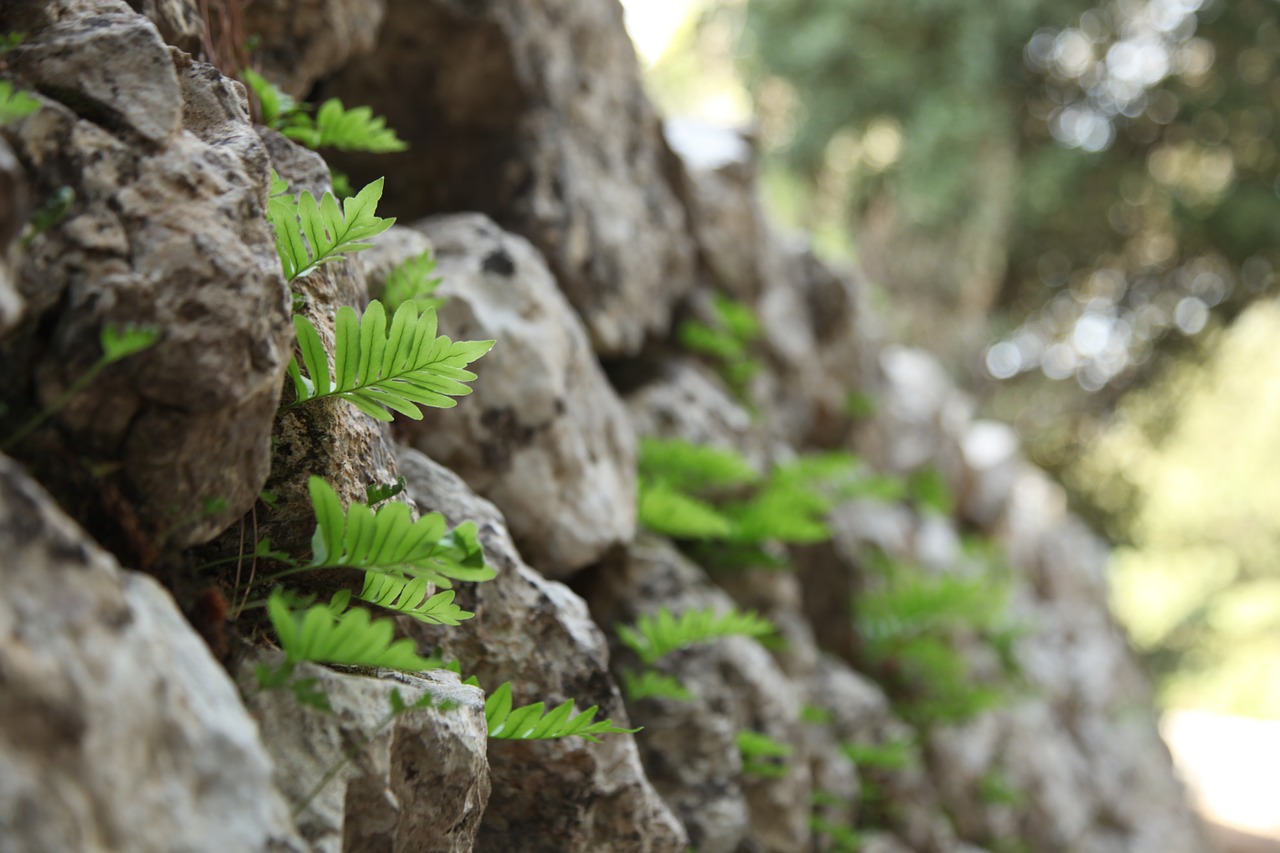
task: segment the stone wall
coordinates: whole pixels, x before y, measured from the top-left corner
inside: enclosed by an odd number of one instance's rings
[[[294,282],[293,305],[325,330],[338,305],[364,306],[397,263],[433,247],[443,279],[440,329],[455,338],[498,340],[460,406],[388,428],[344,403],[278,411],[292,344],[290,297],[264,214],[273,168],[296,189],[328,187],[326,163],[278,134],[252,124],[245,88],[187,53],[206,41],[195,0],[13,0],[0,6],[0,31],[27,34],[2,69],[44,107],[0,132],[0,355],[6,371],[0,441],[44,408],[57,411],[0,458],[0,851],[810,851],[1202,851],[1203,845],[1155,730],[1150,692],[1106,606],[1105,546],[1066,511],[1062,490],[1024,461],[1008,426],[979,420],[930,354],[883,343],[860,281],[772,231],[757,199],[750,144],[728,131],[662,122],[645,97],[617,0],[260,0],[246,10],[261,69],[289,92],[371,105],[411,144],[405,154],[330,156],[357,183],[387,175],[383,212],[401,219],[373,248]],[[320,474],[348,501],[403,475],[412,507],[475,523],[496,580],[459,586],[457,601],[477,616],[455,628],[400,622],[419,648],[456,660],[487,689],[510,680],[518,701],[591,705],[640,733],[534,742],[486,740],[482,692],[451,673],[306,669],[329,698],[330,713],[254,687],[254,668],[279,659],[225,573],[197,566],[268,535],[275,546],[305,552],[312,526],[305,481]],[[790,571],[715,567],[636,525],[637,443],[649,436],[732,448],[762,468],[812,451],[855,450],[872,470],[906,479],[936,470],[953,502],[850,498],[831,514],[831,540],[789,549]],[[975,713],[926,716],[892,661],[871,661],[857,615],[890,566],[914,565],[924,577],[973,581],[992,565],[965,542],[995,543],[1011,629],[999,649],[976,629],[947,635],[974,683],[1003,685],[999,699]],[[736,637],[683,650],[668,662],[692,698],[625,699],[618,682],[633,660],[614,629],[649,613],[754,608],[778,625],[783,645]],[[677,340],[678,321],[707,314],[717,292],[750,305],[762,322],[757,373],[740,393]],[[98,357],[99,330],[133,323],[160,329],[158,344],[75,386]],[[746,771],[736,735],[747,728],[791,747],[770,775]],[[23,221],[68,187],[75,199],[53,227],[19,241]],[[432,706],[384,720],[391,691],[408,701],[434,695]],[[876,401],[874,413],[849,408],[852,393]]]

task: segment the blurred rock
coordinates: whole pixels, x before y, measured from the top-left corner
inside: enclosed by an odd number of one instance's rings
[[[322,93],[369,105],[412,146],[410,151],[391,155],[341,155],[334,162],[363,181],[390,172],[400,177],[387,188],[386,208],[407,219],[433,213],[474,210],[488,214],[503,227],[530,240],[545,255],[558,283],[584,321],[596,349],[605,356],[635,354],[648,333],[665,333],[673,303],[694,285],[694,249],[686,215],[673,187],[676,166],[663,140],[656,112],[644,95],[637,62],[616,1],[534,0],[520,3],[477,4],[460,0],[389,0],[383,32],[375,49],[324,84]]]
[[[158,851],[298,853],[307,849],[295,833],[287,807],[272,782],[272,764],[252,718],[245,712],[233,684],[164,590],[150,577],[121,569],[112,558],[93,543],[13,461],[0,456],[0,551],[0,580],[6,593],[0,599],[0,818],[0,851]]]
[[[453,672],[411,674],[389,671],[357,675],[309,664],[299,664],[295,677],[314,679],[314,689],[324,693],[333,713],[300,705],[290,690],[262,691],[249,687],[249,707],[257,718],[275,764],[277,784],[295,810],[299,830],[317,852],[411,850],[435,853],[470,853],[490,795],[484,698],[479,689],[461,684]],[[255,654],[242,664],[241,681],[254,685],[253,667],[279,663],[279,652]],[[409,706],[430,693],[433,705],[393,715],[389,699],[394,689]]]
[[[499,505],[524,556],[548,577],[564,577],[600,558],[606,550],[629,540],[634,535],[636,510],[635,438],[620,399],[614,393],[593,354],[587,334],[535,249],[525,240],[502,231],[483,215],[465,215],[429,220],[416,226],[435,247],[439,274],[444,280],[436,294],[448,300],[439,313],[441,331],[456,339],[496,339],[500,343],[473,367],[480,377],[456,409],[427,411],[423,420],[405,428],[410,442],[459,474],[473,489]]]

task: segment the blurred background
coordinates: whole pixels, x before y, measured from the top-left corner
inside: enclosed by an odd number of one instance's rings
[[[1280,303],[1275,299],[1280,250],[1280,162],[1275,141],[1280,108],[1280,3],[1264,0],[623,0],[651,95],[665,114],[743,128],[758,142],[767,207],[781,227],[810,232],[827,258],[855,262],[868,273],[894,337],[937,352],[989,415],[1015,424],[1029,457],[1061,479],[1078,511],[1113,542],[1112,607],[1151,669],[1165,713],[1163,729],[1186,778],[1211,817],[1255,834],[1280,838],[1280,627]]]

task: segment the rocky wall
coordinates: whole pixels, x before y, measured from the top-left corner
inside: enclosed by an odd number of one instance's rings
[[[1066,511],[1062,490],[1022,459],[1011,428],[981,419],[931,355],[883,343],[857,274],[835,270],[771,229],[757,199],[750,143],[730,131],[661,122],[645,97],[617,0],[285,0],[207,5],[189,0],[14,0],[0,5],[0,31],[26,34],[0,61],[0,74],[41,100],[40,111],[0,126],[0,360],[9,379],[0,395],[0,853],[28,851],[799,851],[1187,851],[1205,849],[1155,729],[1150,691],[1106,605],[1105,546]],[[281,661],[251,590],[269,566],[256,541],[300,556],[313,546],[307,477],[322,476],[347,503],[403,476],[409,509],[476,525],[494,580],[456,585],[456,602],[476,616],[454,627],[398,618],[398,634],[474,676],[302,665],[327,709],[260,687],[256,673]],[[459,406],[384,425],[340,399],[291,408],[292,312],[309,318],[332,353],[334,313],[382,294],[390,269],[430,248],[438,260],[441,331],[459,340],[496,339]],[[733,449],[761,472],[823,450],[858,453],[866,481],[899,485],[838,499],[824,536],[790,547],[774,541],[733,564],[637,526],[637,447],[648,437]],[[327,190],[327,162],[253,120],[246,89],[198,53],[235,20],[255,37],[257,66],[290,94],[372,105],[411,145],[397,155],[324,154],[359,183],[386,175],[382,214],[401,218],[372,248],[286,283],[265,214],[274,170],[296,189]],[[678,650],[659,664],[688,694],[639,697],[623,688],[641,663],[616,630],[648,615],[701,609],[758,611],[778,629],[772,641],[735,636]],[[482,696],[509,681],[518,703],[574,701],[639,732],[545,741],[489,740]],[[748,306],[762,327],[748,349],[757,369],[742,382],[681,342],[681,322],[715,322],[717,293]],[[877,631],[902,638],[903,590],[950,591],[911,629],[932,642],[878,654]],[[157,331],[155,346],[96,372],[101,330],[137,326]],[[761,763],[743,750],[743,731],[769,737],[782,751]],[[40,229],[31,217],[61,197],[67,210]],[[421,707],[388,715],[390,696]]]

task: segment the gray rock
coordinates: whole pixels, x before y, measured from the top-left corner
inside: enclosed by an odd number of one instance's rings
[[[205,24],[197,5],[198,0],[133,0],[132,6],[147,17],[155,26],[165,42],[194,55],[200,50],[207,35]]]
[[[456,472],[502,510],[522,554],[548,577],[564,577],[600,558],[606,550],[631,539],[635,530],[636,504],[635,439],[624,408],[596,360],[586,333],[535,249],[526,240],[504,232],[482,215],[463,215],[425,221],[417,226],[435,247],[443,283],[436,294],[449,300],[439,311],[441,330],[456,338],[499,340],[496,347],[476,365],[475,391],[455,409],[428,411],[422,421],[406,427],[410,442]]]
[[[28,322],[7,344],[6,358],[24,371],[7,393],[12,410],[28,413],[50,405],[99,357],[98,335],[102,327],[153,324],[163,331],[156,346],[113,366],[70,400],[46,429],[23,448],[26,457],[59,470],[42,476],[73,507],[95,492],[121,525],[179,548],[207,540],[249,508],[268,475],[271,428],[291,343],[287,294],[264,212],[270,177],[266,152],[249,124],[241,87],[164,46],[151,24],[122,3],[99,1],[76,4],[9,4],[0,15],[0,29],[26,29],[29,37],[12,61],[21,76],[53,94],[62,93],[80,114],[54,101],[16,127],[11,140],[20,159],[38,167],[37,203],[61,186],[74,189],[76,201],[66,219],[35,239],[20,268],[18,286],[28,305]],[[59,445],[73,447],[87,470],[120,472],[106,477],[67,471]],[[226,501],[224,511],[206,512],[210,500]]]
[[[475,674],[489,690],[512,680],[517,704],[545,701],[549,708],[571,698],[580,709],[598,704],[602,716],[626,727],[627,713],[608,668],[608,647],[582,599],[560,583],[547,580],[524,563],[511,541],[499,510],[473,493],[456,475],[409,447],[400,451],[400,467],[420,508],[442,512],[452,525],[468,519],[477,521],[487,560],[499,573],[496,580],[460,588],[457,602],[478,616],[458,628],[435,628],[415,622],[405,626],[409,633],[446,658],[459,660],[465,673]],[[644,774],[633,735],[607,735],[599,745],[574,737],[552,741],[496,741],[489,746],[493,793],[477,842],[478,851],[568,851],[616,853],[682,851],[688,846],[685,832]]]
[[[52,499],[11,461],[0,456],[0,551],[0,580],[6,593],[0,600],[0,794],[0,851],[226,851],[303,851],[284,802],[272,782],[272,766],[255,725],[242,706],[233,684],[162,588],[150,577],[122,569],[54,505]]]
[[[257,691],[249,687],[249,706],[259,722],[276,767],[276,782],[294,810],[299,829],[316,852],[408,850],[436,853],[470,853],[490,795],[484,698],[481,690],[461,684],[454,673],[440,672],[418,675],[389,671],[349,674],[310,664],[300,664],[295,676],[315,679],[314,687],[326,694],[332,713],[299,704],[290,691]],[[275,665],[281,656],[277,652],[252,655],[242,666],[242,682],[251,686],[254,665]],[[408,705],[430,693],[433,705],[393,715],[389,698],[394,689]]]
[[[759,642],[743,637],[731,637],[681,650],[658,662],[658,670],[676,677],[693,695],[693,700],[647,699],[627,703],[633,720],[647,728],[637,737],[650,779],[689,829],[690,842],[700,851],[784,851],[800,849],[808,844],[811,782],[799,717],[804,695],[793,687]],[[632,623],[642,614],[654,615],[663,606],[677,616],[688,610],[712,608],[724,612],[733,606],[728,596],[711,585],[701,570],[665,541],[645,534],[614,564],[606,565],[590,579],[586,595],[598,623],[609,626]],[[794,748],[792,756],[781,760],[780,779],[743,773],[743,760],[736,743],[737,732],[750,729]],[[634,654],[616,645],[615,672],[638,669]]]
[[[259,40],[255,56],[263,75],[296,98],[306,95],[318,80],[342,67],[354,58],[368,54],[373,48],[384,21],[386,0],[255,0],[244,5],[243,33],[257,36]],[[351,107],[362,105],[364,100],[353,100],[345,105]],[[399,31],[400,21],[393,17],[393,29]]]
[[[961,511],[965,518],[988,530],[1001,517],[1011,494],[1014,482],[1022,466],[1017,435],[1009,425],[994,421],[974,421],[966,430],[961,442],[961,455],[964,465],[964,484],[958,496]]]
[[[647,333],[665,333],[672,305],[694,282],[694,251],[685,214],[668,176],[674,171],[654,110],[644,95],[634,52],[624,27],[622,9],[614,0],[536,0],[520,3],[477,4],[463,0],[390,0],[380,41],[368,57],[355,61],[325,85],[325,93],[371,104],[413,147],[404,154],[336,157],[337,164],[362,180],[391,170],[401,177],[388,191],[388,205],[405,217],[459,210],[479,210],[532,242],[544,254],[560,286],[584,320],[596,349],[607,357],[636,353]],[[420,81],[411,91],[396,84],[405,79]]]

